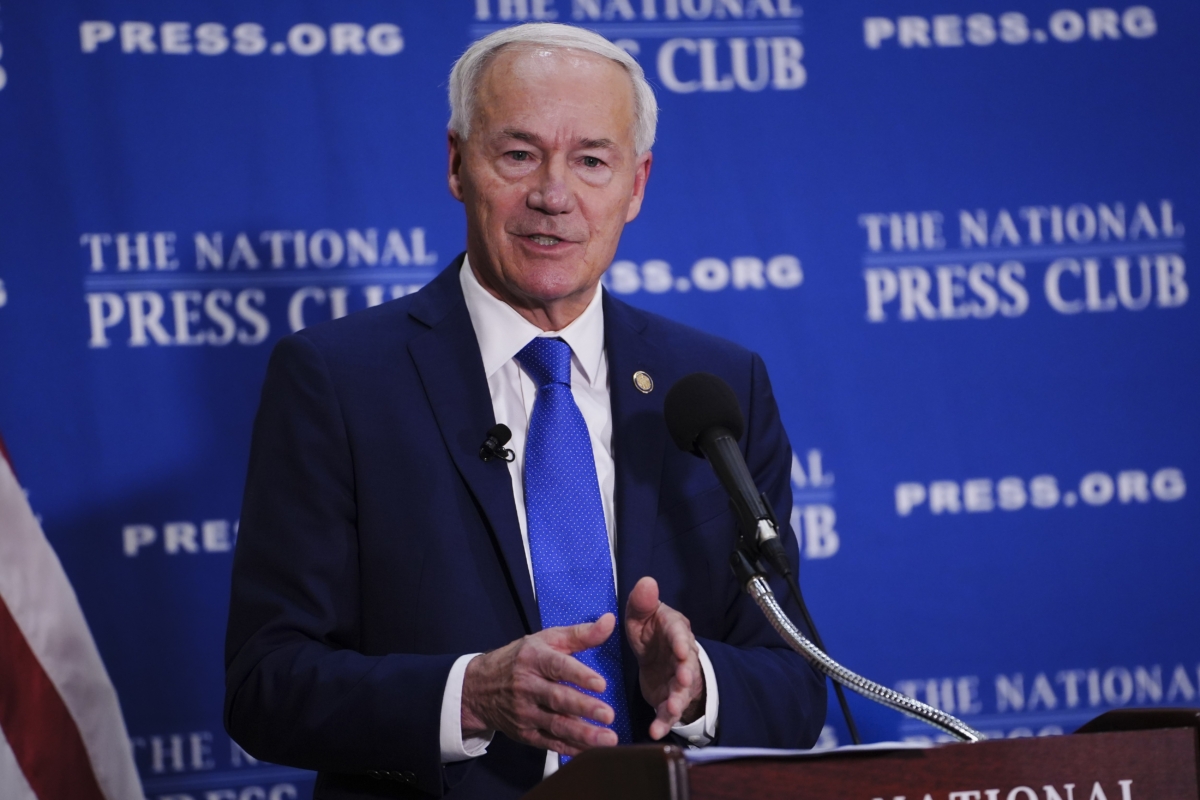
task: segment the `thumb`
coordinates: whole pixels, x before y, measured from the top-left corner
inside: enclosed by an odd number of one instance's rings
[[[577,624],[570,626],[548,629],[551,634],[550,644],[562,652],[573,653],[589,649],[598,646],[606,641],[612,633],[615,627],[615,616],[611,613],[606,613],[594,622]]]
[[[658,586],[654,578],[647,576],[639,580],[629,595],[626,612],[627,621],[638,622],[646,620],[655,614],[660,604]]]

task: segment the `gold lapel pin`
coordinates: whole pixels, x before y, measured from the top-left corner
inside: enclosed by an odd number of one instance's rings
[[[633,382],[636,388],[642,393],[647,394],[653,390],[654,386],[653,380],[649,374],[644,371],[639,370],[633,374]]]

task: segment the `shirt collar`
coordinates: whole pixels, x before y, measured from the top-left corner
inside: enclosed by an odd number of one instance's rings
[[[487,291],[477,280],[465,255],[459,277],[471,321],[478,341],[486,376],[490,378],[533,339],[539,336],[562,339],[570,346],[577,363],[588,383],[594,386],[598,376],[604,345],[604,322],[601,287],[597,287],[592,301],[576,319],[561,331],[545,332],[521,316],[516,310]]]

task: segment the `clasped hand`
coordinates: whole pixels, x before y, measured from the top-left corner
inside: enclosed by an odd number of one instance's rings
[[[605,691],[605,679],[571,655],[606,642],[616,626],[614,615],[607,613],[594,622],[543,630],[473,659],[465,672],[462,701],[462,730],[464,739],[497,730],[517,741],[571,756],[591,747],[617,745],[617,733],[586,720],[609,724],[614,720],[613,708],[575,687],[599,693]],[[646,576],[635,585],[627,602],[625,634],[639,664],[639,681],[642,695],[657,713],[648,733],[655,740],[663,738],[676,723],[695,721],[704,710],[705,688],[698,647],[687,617],[659,601],[657,582]]]

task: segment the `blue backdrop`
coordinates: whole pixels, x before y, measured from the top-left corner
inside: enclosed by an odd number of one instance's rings
[[[473,38],[526,19],[585,23],[635,53],[655,86],[663,112],[646,206],[626,233],[606,282],[628,301],[741,342],[765,356],[795,451],[793,525],[802,538],[802,580],[832,654],[865,674],[960,715],[994,736],[1053,735],[1115,706],[1200,704],[1200,543],[1196,494],[1186,484],[1200,467],[1200,333],[1186,247],[1189,227],[1200,225],[1200,6],[1181,0],[1103,7],[1025,0],[952,3],[921,0],[441,0],[234,2],[211,0],[9,1],[0,7],[0,420],[30,499],[72,580],[120,695],[149,797],[283,800],[312,791],[308,773],[254,762],[233,746],[221,728],[222,648],[231,560],[253,412],[271,343],[296,329],[416,290],[464,246],[462,212],[445,187],[446,74]],[[869,740],[931,735],[930,729],[851,698]],[[834,708],[824,742],[848,740]]]

